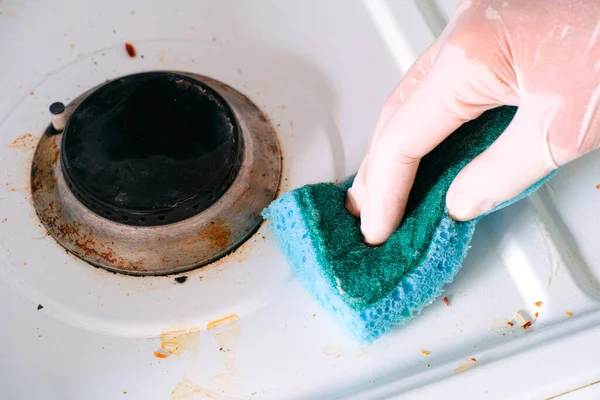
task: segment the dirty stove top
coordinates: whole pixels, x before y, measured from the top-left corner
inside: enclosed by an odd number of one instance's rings
[[[600,351],[596,343],[600,328],[600,261],[596,255],[600,236],[597,210],[600,158],[597,153],[570,165],[533,197],[485,219],[479,226],[463,270],[446,290],[447,306],[441,299],[427,308],[420,317],[369,346],[360,346],[322,311],[290,273],[267,228],[254,219],[256,209],[273,194],[309,183],[340,179],[356,170],[383,100],[418,54],[429,45],[454,2],[332,1],[218,3],[205,1],[127,1],[89,4],[73,1],[18,2],[0,1],[0,305],[1,333],[0,391],[5,399],[319,399],[459,396],[463,398],[547,398],[600,380]],[[94,132],[90,125],[64,122],[61,105],[72,112],[83,97],[124,77],[156,71],[181,74],[174,82],[216,91],[216,103],[233,127],[216,146],[232,168],[211,174],[221,182],[206,188],[183,182],[176,193],[195,193],[196,201],[187,203],[188,195],[163,199],[168,207],[149,211],[136,193],[105,191],[93,176],[94,170],[77,163],[82,143],[76,132]],[[224,220],[212,212],[229,201],[234,185],[256,181],[240,180],[246,161],[260,159],[271,149],[263,199],[235,208],[248,217]],[[96,232],[106,227],[103,238],[60,237],[61,229],[42,213],[56,199],[67,224],[77,221]],[[252,147],[245,132],[257,132],[257,126],[276,141]],[[208,240],[200,247],[190,240],[189,231],[201,226],[214,230],[194,240]],[[43,186],[39,185],[36,153],[49,162]],[[139,113],[159,119],[163,105]],[[115,181],[145,176],[117,171]],[[520,327],[516,313],[533,322],[525,331]],[[132,239],[152,231],[143,243]],[[173,226],[182,227],[172,241]],[[590,393],[592,386],[572,393]],[[242,117],[251,108],[253,118]]]

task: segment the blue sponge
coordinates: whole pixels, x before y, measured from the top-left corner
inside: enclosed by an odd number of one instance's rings
[[[466,256],[475,227],[480,218],[466,222],[456,222],[449,217],[445,209],[445,195],[450,184],[462,167],[491,144],[504,130],[512,118],[515,108],[502,107],[486,113],[476,120],[464,125],[422,160],[402,224],[386,244],[379,247],[367,247],[362,240],[359,221],[348,214],[344,208],[344,197],[353,177],[337,185],[326,183],[305,186],[285,194],[275,201],[263,212],[280,247],[298,278],[318,302],[350,331],[361,342],[371,342],[392,328],[407,322],[442,293],[444,284],[452,281]],[[522,199],[537,189],[551,177],[552,173],[515,198],[498,206],[495,211]],[[451,154],[446,159],[442,154]]]

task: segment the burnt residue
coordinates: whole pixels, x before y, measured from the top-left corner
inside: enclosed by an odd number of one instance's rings
[[[268,151],[275,154],[279,154],[279,149],[277,145],[273,144],[269,144],[268,147]]]
[[[176,283],[181,284],[185,283],[189,277],[184,275],[185,276],[181,276],[177,277],[174,279]]]
[[[37,309],[38,310],[40,310],[44,308],[42,304],[38,304]]]
[[[56,189],[58,178],[56,174],[56,169],[59,157],[59,150],[56,137],[48,137],[43,135],[35,154],[31,172],[31,181],[32,197],[38,217],[59,243],[69,243],[71,246],[66,246],[67,250],[80,257],[90,260],[94,260],[99,264],[107,263],[115,268],[130,269],[135,271],[144,270],[143,266],[131,264],[119,257],[115,253],[108,245],[97,239],[91,228],[83,225],[77,221],[66,221],[63,215],[63,207],[54,201],[53,193]]]
[[[27,150],[34,150],[37,143],[38,138],[34,136],[30,133],[25,133],[14,140],[8,147],[12,149]]]
[[[192,84],[188,81],[183,79],[180,79],[175,81],[175,84],[182,87],[186,89],[188,89],[190,88]],[[198,87],[198,89],[202,91],[204,94],[205,90],[199,87]]]

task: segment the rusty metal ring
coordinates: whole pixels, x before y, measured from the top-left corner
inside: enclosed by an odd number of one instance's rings
[[[50,234],[67,250],[90,264],[115,272],[137,275],[162,275],[178,273],[205,265],[231,252],[246,240],[262,223],[260,213],[276,196],[280,181],[282,164],[280,149],[275,130],[268,119],[249,98],[226,84],[201,75],[177,72],[202,82],[214,89],[225,99],[236,115],[246,144],[242,165],[236,178],[227,192],[210,207],[199,214],[183,221],[167,225],[151,227],[130,226],[108,220],[92,212],[79,202],[68,187],[61,172],[60,157],[60,141],[57,135],[42,135],[34,155],[31,177],[32,196],[37,215]],[[67,113],[72,113],[79,103],[95,89],[91,89],[67,105]]]

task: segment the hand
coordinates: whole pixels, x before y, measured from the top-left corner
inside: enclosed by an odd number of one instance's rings
[[[518,110],[512,122],[496,142],[464,168],[453,182],[447,194],[446,201],[450,216],[459,222],[472,219],[492,209],[500,203],[518,195],[559,166],[569,162],[598,147],[600,143],[600,3],[596,0],[463,0],[443,33],[409,70],[386,101],[362,164],[347,197],[347,209],[361,220],[361,228],[366,242],[375,245],[385,242],[400,223],[420,160],[463,123],[477,117],[487,110],[502,105],[518,105]]]

